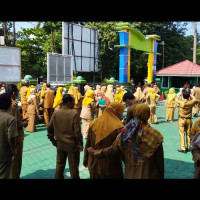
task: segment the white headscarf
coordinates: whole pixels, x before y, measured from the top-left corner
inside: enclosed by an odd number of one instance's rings
[[[35,97],[36,97],[36,88],[31,88],[30,90],[30,94],[27,101],[28,102]]]

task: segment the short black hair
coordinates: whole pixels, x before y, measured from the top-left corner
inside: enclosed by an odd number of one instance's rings
[[[64,94],[63,97],[63,104],[67,104],[69,102],[73,102],[74,101],[74,97],[72,95],[68,94]]]
[[[49,82],[48,84],[47,82],[46,87],[50,88],[51,86]]]
[[[190,96],[190,91],[186,89],[183,89],[182,91],[183,97],[184,99],[188,99]]]
[[[8,110],[11,105],[11,95],[7,94],[8,93],[4,93],[0,95],[0,109],[7,110]]]
[[[123,99],[124,103],[127,99],[131,100],[135,99],[135,95],[134,97],[133,93],[129,92],[128,92],[123,95]]]
[[[6,93],[10,95],[11,96],[13,92],[17,92],[18,90],[17,86],[14,84],[8,84],[6,87]]]

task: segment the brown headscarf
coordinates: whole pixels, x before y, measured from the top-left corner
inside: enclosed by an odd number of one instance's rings
[[[115,130],[124,127],[123,123],[120,121],[119,116],[124,112],[125,106],[120,103],[116,102],[113,102],[108,105],[103,113],[99,118],[95,119],[90,123],[90,127],[96,136],[96,139],[95,144],[96,144],[105,138],[111,133]]]

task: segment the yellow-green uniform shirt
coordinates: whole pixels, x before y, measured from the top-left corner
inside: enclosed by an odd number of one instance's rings
[[[179,116],[187,118],[191,118],[192,116],[192,107],[193,107],[195,103],[200,103],[200,100],[198,100],[194,98],[195,99],[190,100],[186,99],[184,99],[181,101],[176,99],[177,106],[179,109]]]

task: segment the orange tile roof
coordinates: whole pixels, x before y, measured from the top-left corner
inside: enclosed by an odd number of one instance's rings
[[[156,75],[159,76],[164,76],[162,75],[169,76],[200,76],[200,65],[194,63],[188,60],[187,60],[180,62],[176,64],[169,66],[155,72]]]

